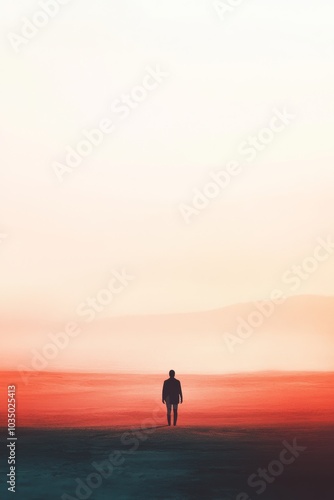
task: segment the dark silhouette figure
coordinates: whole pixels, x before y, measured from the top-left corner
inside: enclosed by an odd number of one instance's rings
[[[183,404],[183,397],[181,388],[181,384],[179,380],[175,379],[175,371],[170,369],[169,374],[169,379],[165,380],[163,384],[162,395],[162,403],[166,403],[167,411],[167,420],[169,427],[171,424],[171,409],[173,405],[174,427],[177,422],[178,410],[178,406],[179,402]]]

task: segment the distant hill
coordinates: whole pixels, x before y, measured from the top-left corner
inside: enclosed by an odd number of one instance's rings
[[[105,330],[112,332],[129,332],[143,330],[147,333],[177,333],[181,331],[185,333],[194,333],[234,331],[238,324],[237,318],[240,317],[246,320],[253,311],[259,311],[258,304],[264,304],[269,312],[270,301],[259,301],[259,302],[235,304],[227,307],[207,311],[170,314],[122,316],[98,321],[99,326]],[[274,306],[272,315],[266,319],[264,325],[259,330],[278,329],[282,328],[292,330],[297,334],[299,330],[303,334],[307,331],[313,331],[319,334],[332,332],[334,340],[334,297],[310,296],[297,296],[286,299],[282,304]]]
[[[274,306],[269,302],[237,304],[219,309],[207,311],[169,314],[122,316],[97,319],[89,323],[81,321],[82,333],[70,341],[67,347],[48,363],[47,369],[92,371],[167,372],[171,367],[182,373],[234,373],[272,370],[285,371],[334,371],[334,298],[318,296],[296,296],[288,299],[282,304]],[[13,368],[20,363],[29,364],[31,348],[40,352],[45,344],[50,342],[49,333],[63,330],[64,324],[52,325],[30,319],[26,321],[22,319],[16,322],[2,321],[2,330],[21,339],[20,348],[10,351],[10,345],[4,346],[4,351],[9,353],[10,364],[4,363],[3,369]],[[267,311],[268,318],[259,311]],[[73,316],[73,321],[81,320]]]

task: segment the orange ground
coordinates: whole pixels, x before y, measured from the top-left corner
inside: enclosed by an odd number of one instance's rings
[[[164,375],[140,375],[61,373],[34,373],[25,384],[17,372],[0,372],[1,400],[2,408],[6,403],[6,385],[17,384],[17,427],[100,427],[158,425],[165,422],[165,409],[161,402],[161,388]],[[292,424],[313,423],[323,424],[333,422],[334,398],[334,373],[297,373],[295,374],[269,374],[213,376],[201,375],[179,375],[183,387],[184,403],[179,409],[179,424],[188,426],[199,425],[239,426]],[[6,415],[2,412],[0,425],[6,426]]]

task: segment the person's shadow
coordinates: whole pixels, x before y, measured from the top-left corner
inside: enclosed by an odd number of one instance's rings
[[[169,426],[167,424],[163,424],[165,425],[161,425],[152,427],[143,428],[139,428],[138,431],[146,431],[146,430],[148,431],[157,429],[167,427]],[[136,430],[138,429],[133,429]]]

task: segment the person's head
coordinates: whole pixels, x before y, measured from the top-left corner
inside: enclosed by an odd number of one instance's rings
[[[175,376],[175,371],[174,370],[170,370],[169,373],[170,378],[174,378]]]

